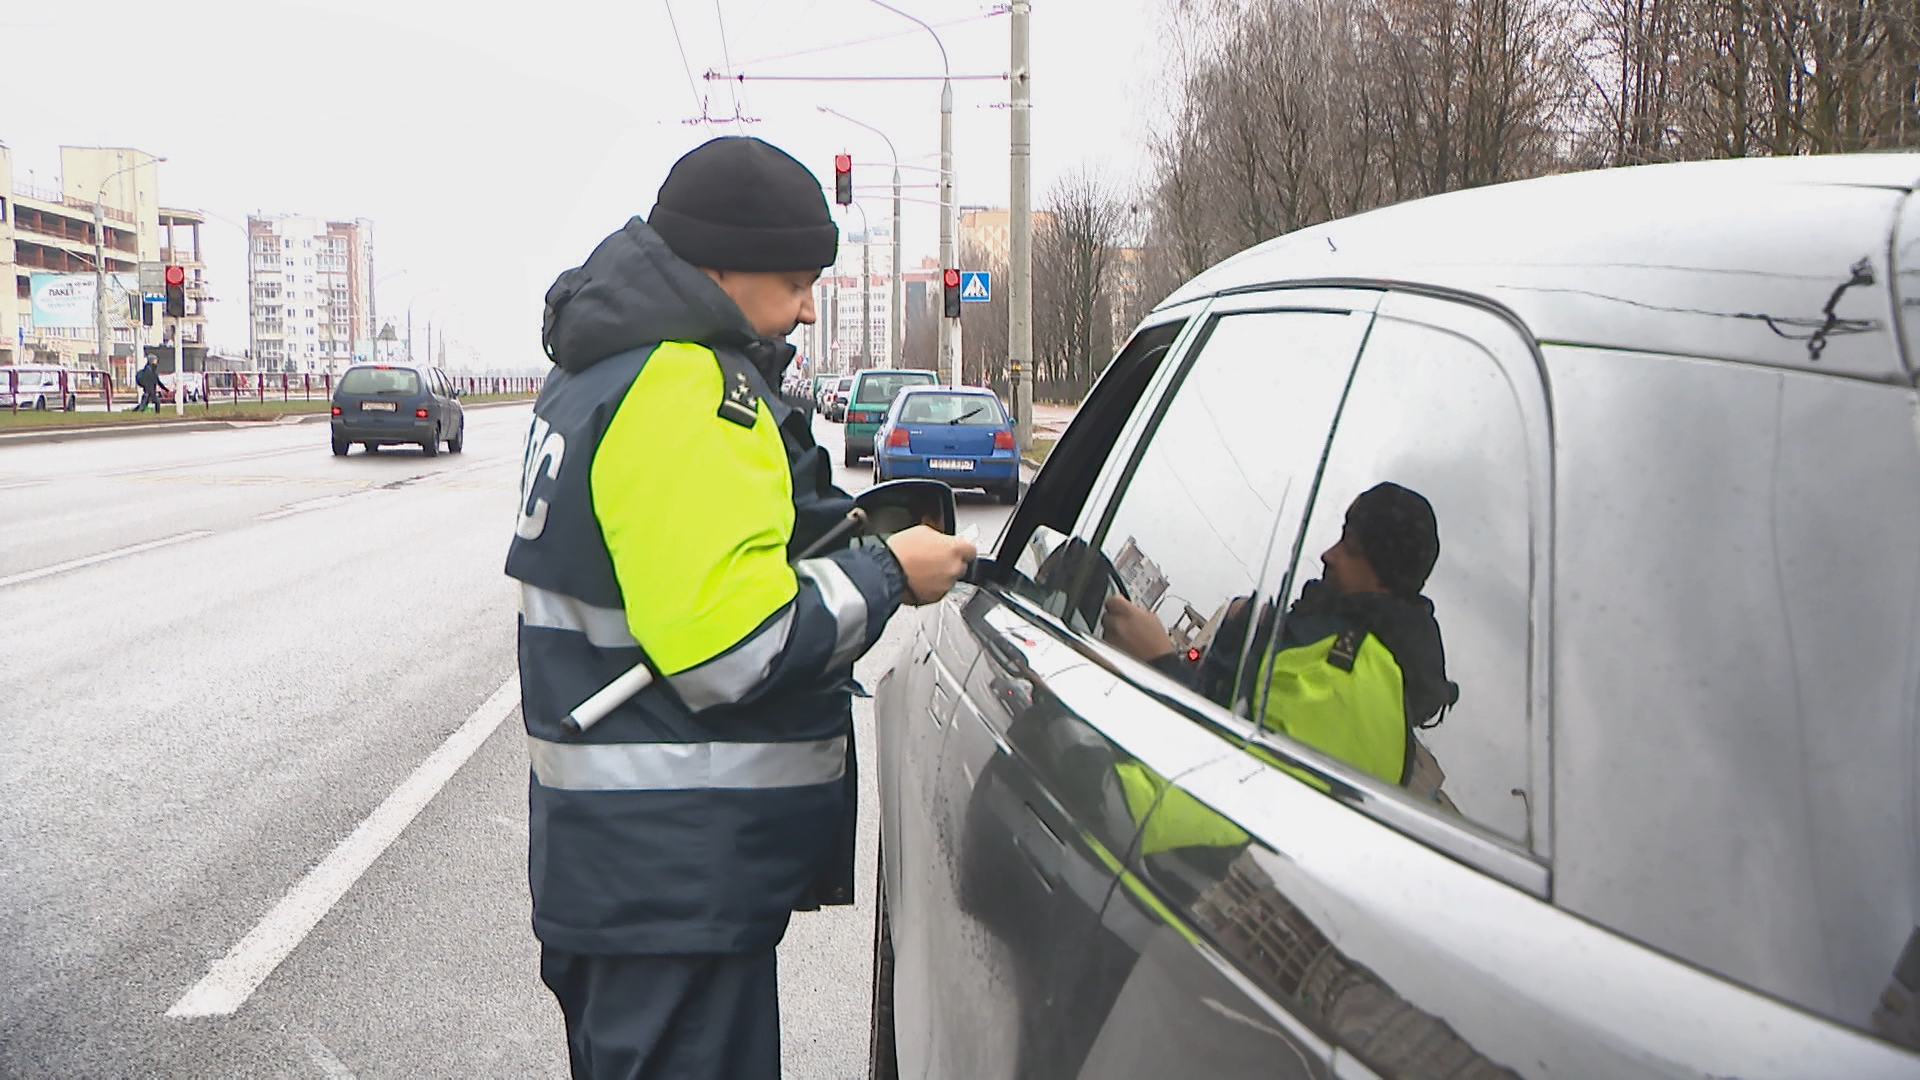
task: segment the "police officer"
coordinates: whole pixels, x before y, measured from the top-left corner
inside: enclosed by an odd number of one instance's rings
[[[852,902],[854,787],[850,665],[875,642],[898,605],[936,601],[971,564],[972,544],[919,526],[872,545],[793,561],[851,507],[805,419],[774,390],[794,351],[781,339],[815,318],[810,287],[837,254],[837,235],[817,180],[793,158],[757,138],[716,138],[684,156],[668,174],[652,211],[605,239],[581,266],[562,274],[547,293],[542,341],[557,370],[545,382],[526,441],[520,508],[506,569],[521,585],[519,663],[530,758],[530,880],[543,979],[561,1004],[575,1078],[780,1076],[775,950],[793,910]],[[640,662],[656,681],[582,735],[561,726],[568,712]]]

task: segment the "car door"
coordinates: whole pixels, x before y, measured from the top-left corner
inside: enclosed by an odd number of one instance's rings
[[[1392,293],[1382,303],[1341,409],[1290,569],[1276,584],[1273,627],[1259,632],[1245,706],[1258,731],[1238,744],[1222,730],[1220,752],[1199,768],[1166,778],[1102,917],[1102,930],[1138,950],[1081,1073],[1106,1077],[1266,1076],[1319,1055],[1334,1077],[1911,1076],[1912,1058],[1636,944],[1554,906],[1550,715],[1553,472],[1545,385],[1525,333],[1494,311],[1431,297]],[[1386,480],[1422,495],[1438,523],[1438,556],[1419,588],[1445,639],[1445,673],[1459,693],[1434,726],[1413,731],[1427,760],[1425,783],[1391,783],[1290,733],[1279,652],[1298,639],[1287,627],[1304,619],[1321,553],[1344,541],[1355,496]]]
[[[440,377],[446,396],[451,417],[451,422],[445,430],[451,435],[463,435],[464,423],[464,407],[457,394],[450,376],[444,371],[440,371]]]
[[[946,766],[944,748],[955,725],[950,718],[963,705],[969,710],[968,733],[984,733],[975,696],[980,648],[964,617],[975,588],[963,583],[920,619],[905,662],[882,679],[875,695],[882,809],[882,888],[895,961],[892,988],[895,1039],[902,1076],[1005,1076],[1018,1072],[1022,1042],[1006,1033],[1021,1031],[1021,1013],[1044,1002],[1022,1000],[1021,991],[1038,992],[1033,981],[1012,978],[1001,947],[961,905],[955,841],[966,813],[971,784],[959,783],[957,792],[940,784],[967,775],[970,765]],[[1114,361],[1055,450],[1009,528],[1024,538],[1037,528],[1070,527],[1147,391],[1198,305],[1190,305],[1141,330]],[[986,677],[987,692],[1019,693],[1019,681]],[[1009,885],[1025,894],[1034,888],[1030,871]],[[969,958],[954,966],[955,949]]]
[[[1256,589],[1274,555],[1270,541],[1277,524],[1301,514],[1329,425],[1370,317],[1372,293],[1319,290],[1218,302],[1190,331],[1132,417],[1072,524],[1015,520],[995,559],[1007,576],[969,596],[960,615],[967,639],[979,648],[942,752],[937,780],[942,850],[952,851],[953,902],[964,917],[936,935],[930,958],[953,997],[951,1036],[936,1040],[932,1075],[1079,1075],[1136,953],[1097,922],[1149,805],[1138,797],[1143,785],[1197,768],[1226,749],[1208,734],[1166,720],[1165,694],[1182,695],[1189,706],[1205,700],[1169,680],[1142,688],[1118,674],[1115,650],[1102,643],[1105,598],[1131,595],[1189,649],[1198,643],[1191,612],[1222,610],[1239,593]],[[1008,1061],[969,1060],[955,1050],[1009,1026],[1019,1034]]]

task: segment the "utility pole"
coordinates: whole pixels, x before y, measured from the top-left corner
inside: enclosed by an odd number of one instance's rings
[[[904,354],[905,332],[905,312],[904,305],[901,173],[896,157],[893,173],[892,229],[892,271],[890,277],[890,296],[889,311],[890,317],[889,368],[900,367]]]
[[[952,84],[950,79],[943,81],[941,103],[941,145],[939,257],[943,268],[957,267],[954,233],[955,223],[955,192],[953,166],[953,99]],[[959,380],[957,358],[955,354],[957,321],[942,317],[939,327],[939,368],[949,385],[957,385]]]
[[[94,261],[96,272],[95,312],[96,316],[96,358],[107,378],[112,378],[112,367],[106,299],[106,269],[104,245],[104,191],[108,181],[119,175],[147,165],[166,161],[165,156],[155,157],[116,169],[102,177],[96,189],[96,197],[93,203]]]
[[[861,299],[862,323],[861,347],[862,351],[862,367],[873,367],[871,331],[871,236],[866,226],[863,212]]]
[[[1011,0],[1010,212],[1009,229],[1009,360],[1015,422],[1015,439],[1021,453],[1032,449],[1032,354],[1033,350],[1031,258],[1032,254],[1031,175],[1031,89],[1029,51],[1029,0]]]

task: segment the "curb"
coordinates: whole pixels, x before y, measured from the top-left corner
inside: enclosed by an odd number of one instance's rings
[[[329,420],[329,413],[287,414],[279,419],[264,421],[188,420],[153,423],[82,425],[0,433],[0,449],[10,446],[166,433],[255,428],[269,426],[291,426]],[[463,405],[463,411],[531,404],[534,399],[530,397],[523,400],[494,401]]]

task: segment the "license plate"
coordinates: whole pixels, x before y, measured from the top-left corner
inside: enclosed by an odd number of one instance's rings
[[[974,462],[966,460],[944,459],[930,459],[928,464],[931,469],[947,471],[971,471],[974,467]]]
[[[360,411],[372,411],[393,412],[397,410],[397,403],[391,402],[364,401],[360,403]]]

